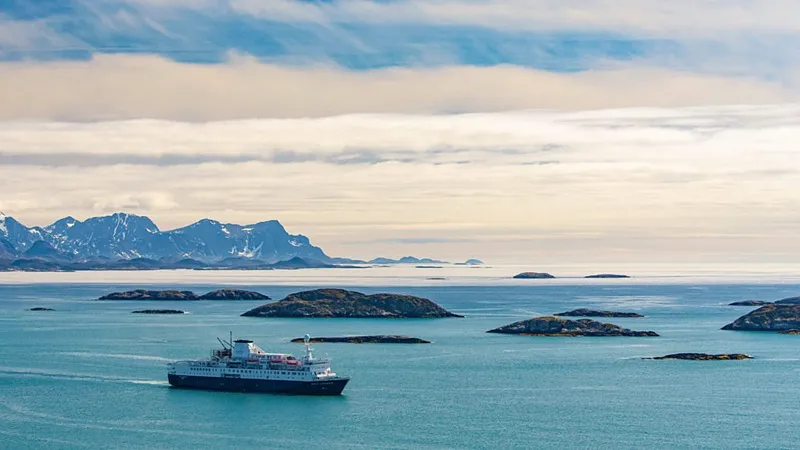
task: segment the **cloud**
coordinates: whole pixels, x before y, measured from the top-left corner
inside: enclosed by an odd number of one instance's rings
[[[798,98],[798,91],[779,83],[751,79],[694,74],[635,66],[577,73],[554,73],[510,66],[482,67],[459,66],[424,69],[389,69],[355,72],[329,67],[288,68],[242,59],[219,65],[182,64],[151,56],[101,55],[90,61],[0,62],[0,120],[37,119],[94,120],[100,119],[151,118],[201,121],[263,117],[315,117],[354,113],[422,113],[496,111],[515,109],[585,109],[636,106],[678,106],[711,104],[787,102]]]
[[[359,257],[403,253],[407,245],[424,245],[426,255],[459,260],[475,255],[495,261],[524,260],[547,253],[548,257],[578,258],[589,253],[630,260],[652,260],[652,254],[681,254],[695,258],[727,257],[752,252],[764,258],[800,251],[796,230],[800,215],[796,188],[800,183],[800,154],[793,142],[800,131],[800,105],[742,106],[690,108],[643,108],[585,111],[530,111],[448,115],[411,115],[385,114],[295,119],[256,119],[202,123],[146,120],[81,123],[67,122],[7,122],[0,124],[0,189],[3,193],[0,208],[28,224],[46,224],[65,215],[81,217],[118,210],[151,215],[163,228],[178,227],[207,216],[227,222],[251,223],[272,218],[281,220],[291,231],[305,234],[332,254]],[[27,159],[5,160],[10,153]]]

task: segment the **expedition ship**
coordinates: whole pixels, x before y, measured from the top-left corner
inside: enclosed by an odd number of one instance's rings
[[[168,381],[173,387],[222,391],[276,393],[306,395],[340,395],[348,382],[350,377],[342,377],[331,371],[330,359],[313,357],[310,338],[307,334],[304,339],[305,354],[300,360],[290,354],[276,353],[266,353],[250,340],[238,340],[226,342],[218,339],[224,348],[213,351],[209,359],[179,361],[168,364]]]

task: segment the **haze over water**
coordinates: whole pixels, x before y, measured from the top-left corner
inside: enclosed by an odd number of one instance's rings
[[[789,448],[798,442],[800,353],[794,336],[723,331],[719,328],[752,309],[726,306],[731,301],[750,299],[772,300],[800,294],[800,282],[775,268],[746,272],[635,278],[628,280],[509,280],[516,267],[438,269],[391,268],[252,272],[139,272],[51,274],[2,274],[0,289],[0,353],[0,431],[4,448],[271,448],[316,445],[339,448]],[[301,347],[288,341],[301,335],[405,334],[434,341],[431,345],[316,344],[317,351],[331,355],[335,372],[353,377],[340,399],[175,390],[167,386],[165,365],[169,360],[205,357],[230,330],[237,337],[253,339],[267,351],[301,352]],[[427,297],[466,318],[426,320],[313,319],[261,319],[238,316],[260,302],[99,302],[91,300],[109,291],[139,287],[164,288],[178,286],[200,292],[229,285],[258,290],[278,300],[289,293],[321,285],[338,285],[368,292],[400,292]],[[659,332],[659,338],[543,338],[486,334],[486,330],[518,320],[580,307],[639,312],[647,318],[607,320],[626,327]],[[749,353],[756,359],[730,362],[644,361],[642,357],[689,351]],[[185,309],[191,314],[179,316],[140,316],[129,311],[153,307]],[[574,276],[591,273],[581,266],[551,272]],[[34,305],[55,308],[55,312],[25,312]]]

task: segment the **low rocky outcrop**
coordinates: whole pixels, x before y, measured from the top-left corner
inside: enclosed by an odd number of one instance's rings
[[[566,337],[587,336],[620,336],[643,337],[655,337],[660,335],[651,331],[635,331],[623,328],[613,324],[599,322],[589,319],[569,320],[556,317],[546,316],[516,322],[502,327],[487,331],[487,333],[494,333],[536,336],[562,336]]]
[[[524,272],[516,275],[512,278],[519,279],[552,279],[557,278],[551,274],[547,273],[533,272]]]
[[[222,289],[210,292],[200,296],[200,300],[270,300],[269,296],[257,292],[237,289]]]
[[[759,300],[747,300],[745,301],[739,301],[730,303],[728,306],[761,306],[765,305],[774,304],[771,302]]]
[[[373,335],[371,336],[358,336],[336,337],[313,337],[309,340],[313,343],[355,343],[359,344],[364,343],[386,343],[409,344],[425,344],[430,343],[430,341],[402,335]],[[304,342],[304,338],[295,338],[290,341],[294,343],[300,343]]]
[[[99,298],[99,300],[152,300],[175,301],[198,300],[199,298],[195,293],[190,291],[168,290],[150,290],[138,289],[133,291],[117,292],[105,295]]]
[[[55,311],[54,309],[43,307],[33,307],[35,308],[30,308],[29,311]]]
[[[621,274],[595,274],[593,275],[589,275],[584,277],[584,278],[591,279],[621,279],[630,278],[630,276]]]
[[[663,360],[692,360],[697,361],[720,360],[738,360],[753,359],[751,355],[734,353],[735,354],[716,354],[694,353],[677,353],[663,356],[648,358],[644,358],[642,359]]]
[[[428,299],[406,295],[384,293],[368,295],[358,292],[341,289],[318,289],[291,294],[280,301],[266,304],[246,312],[241,316],[256,317],[309,317],[332,318],[430,318],[463,317],[450,312]]]
[[[800,329],[800,305],[792,304],[776,304],[778,303],[764,306],[741,317],[721,329],[726,330],[757,331],[769,331],[774,332]]]
[[[777,333],[781,334],[790,335],[800,335],[800,329],[793,329],[791,330],[780,331]]]
[[[782,305],[800,305],[800,296],[796,297],[791,297],[776,301],[775,304]]]
[[[160,309],[149,309],[147,310],[139,310],[131,312],[137,314],[185,314],[185,311],[180,310]]]
[[[580,308],[571,311],[553,314],[556,316],[586,317],[611,317],[634,318],[641,318],[645,316],[636,313],[593,310],[585,308]]]

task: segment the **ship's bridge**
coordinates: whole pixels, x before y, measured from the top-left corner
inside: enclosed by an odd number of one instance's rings
[[[239,358],[246,359],[253,355],[264,355],[268,354],[250,340],[234,340],[234,346],[232,356],[234,358]]]

